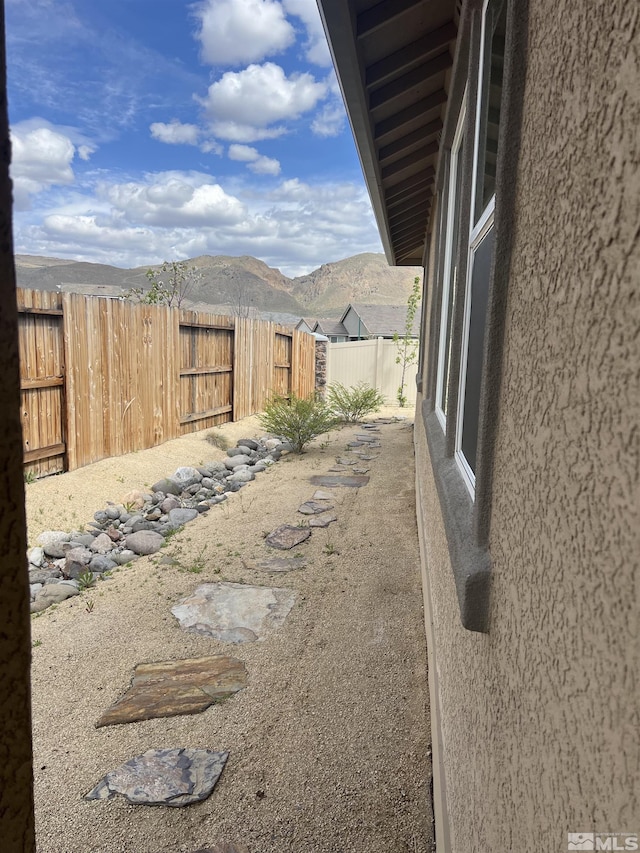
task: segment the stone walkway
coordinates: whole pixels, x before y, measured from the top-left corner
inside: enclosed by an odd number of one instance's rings
[[[265,853],[269,851],[355,851],[369,853],[408,850],[426,853],[431,849],[430,805],[428,796],[429,752],[427,747],[426,672],[415,527],[411,513],[413,472],[405,460],[399,468],[396,455],[384,465],[385,433],[407,446],[408,426],[388,421],[342,431],[342,452],[306,478],[308,494],[295,508],[282,502],[282,524],[261,535],[262,543],[246,539],[245,553],[236,552],[246,573],[264,578],[256,585],[243,579],[200,583],[167,610],[185,631],[227,647],[263,646],[271,660],[267,668],[263,654],[247,662],[224,654],[169,659],[155,663],[139,660],[132,671],[130,687],[99,716],[96,727],[123,726],[142,750],[151,743],[148,734],[135,729],[151,719],[211,714],[223,708],[228,721],[238,709],[238,723],[247,727],[243,699],[265,671],[278,672],[279,657],[284,667],[270,686],[269,711],[256,705],[251,727],[259,741],[236,751],[189,738],[179,745],[156,725],[153,748],[140,751],[106,773],[85,796],[86,801],[108,799],[120,794],[130,804],[195,808],[194,803],[212,802],[218,829],[203,829],[197,853]],[[254,790],[254,804],[269,798],[275,808],[255,821],[219,816],[226,807],[214,789],[219,778],[223,787],[231,775],[229,789]],[[145,846],[102,847],[98,842],[82,851],[130,850],[139,853],[157,850],[147,835]],[[264,586],[264,579],[271,573],[296,579],[292,587]],[[276,775],[284,791],[270,787],[264,766],[270,760],[280,765]],[[294,606],[305,610],[291,631],[286,630]],[[268,556],[268,548],[300,552],[284,557]],[[187,843],[162,849],[187,853],[197,849]],[[312,796],[320,781],[324,788],[322,798]],[[140,812],[139,826],[149,825],[144,812]],[[324,546],[308,550],[318,536]],[[66,849],[44,844],[42,851]],[[245,792],[236,805],[247,807]],[[224,699],[224,706],[207,711]]]

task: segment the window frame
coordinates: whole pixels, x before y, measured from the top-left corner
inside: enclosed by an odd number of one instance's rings
[[[456,213],[462,218],[461,208],[463,192],[464,168],[458,169],[458,159],[466,138],[467,99],[467,85],[465,87],[459,110],[454,136],[449,153],[449,167],[446,197],[446,202],[443,207],[443,220],[446,216],[443,252],[444,256],[441,293],[439,340],[436,355],[436,373],[435,410],[442,429],[446,433],[447,414],[439,403],[446,392],[444,372],[446,347],[452,348],[452,337],[448,335],[450,314],[452,319],[451,327],[453,331],[453,317],[455,310],[455,302],[457,278],[453,280],[453,274],[457,269],[454,241],[456,234]],[[449,377],[451,370],[451,360],[453,353],[449,352]],[[464,225],[460,221],[459,227],[464,230]],[[459,233],[458,248],[461,234]]]
[[[476,251],[495,224],[495,212],[496,194],[495,189],[476,220],[476,208],[477,202],[482,119],[485,94],[489,97],[491,65],[486,63],[487,11],[492,0],[484,0],[481,15],[481,29],[477,75],[478,84],[476,93],[473,162],[471,182],[471,199],[468,228],[468,242],[463,321],[460,342],[460,363],[458,379],[458,391],[455,429],[454,456],[464,483],[473,501],[475,502],[477,474],[473,469],[463,450],[463,430],[465,410],[468,357],[469,352],[473,270]],[[485,331],[488,318],[484,316]],[[485,87],[485,79],[488,74],[489,80]],[[479,411],[479,419],[483,416]]]

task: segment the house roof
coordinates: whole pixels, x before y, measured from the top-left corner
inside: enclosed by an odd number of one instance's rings
[[[440,137],[448,99],[460,11],[460,0],[318,0],[321,14],[387,258],[392,265],[421,265],[424,257],[427,226],[432,205],[440,146]]]
[[[343,336],[348,337],[348,332],[340,320],[334,319],[320,319],[316,321],[314,330],[328,336]]]
[[[343,321],[350,309],[354,310],[361,319],[368,335],[375,337],[391,337],[395,333],[404,334],[407,315],[407,305],[378,305],[351,303],[343,314],[341,321]],[[412,333],[415,337],[419,337],[419,312],[415,314]]]

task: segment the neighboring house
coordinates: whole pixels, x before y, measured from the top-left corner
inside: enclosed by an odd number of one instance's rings
[[[312,319],[308,318],[301,318],[295,326],[296,330],[311,334],[315,330],[316,321]]]
[[[386,254],[391,264],[424,266],[425,275],[415,431],[417,516],[421,545],[430,686],[437,853],[572,849],[586,829],[591,849],[638,849],[632,834],[640,831],[637,572],[640,552],[639,224],[640,162],[640,26],[637,3],[583,0],[318,0]]]
[[[327,337],[330,342],[335,343],[341,343],[349,340],[348,334],[346,329],[340,321],[333,319],[319,319],[314,326],[314,331]]]
[[[340,320],[349,340],[359,340],[378,337],[387,338],[393,338],[396,332],[400,337],[404,336],[407,317],[407,305],[375,305],[350,303]],[[419,337],[419,319],[417,316],[413,325],[413,336]]]

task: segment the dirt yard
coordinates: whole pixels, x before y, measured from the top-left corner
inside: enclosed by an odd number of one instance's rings
[[[253,853],[430,853],[433,839],[430,793],[431,762],[426,657],[414,499],[412,424],[408,421],[381,426],[381,448],[370,464],[370,484],[359,489],[335,488],[335,522],[293,550],[307,559],[307,568],[273,576],[245,567],[253,560],[283,554],[267,547],[263,537],[282,523],[300,523],[297,507],[315,493],[308,477],[326,473],[359,429],[348,426],[316,441],[302,457],[287,456],[219,506],[187,525],[159,553],[116,571],[112,579],[32,618],[34,763],[38,853],[189,853],[222,841],[244,844]],[[140,453],[110,460],[26,486],[30,542],[44,529],[71,530],[132,488],[150,484],[178,468],[226,455],[207,442],[203,431]],[[249,687],[203,713],[97,728],[94,722],[128,687],[135,664],[224,653],[246,662]],[[210,798],[183,808],[132,806],[119,796],[103,803],[82,800],[105,773],[150,748],[185,746],[230,751],[227,766]],[[286,587],[298,594],[284,625],[261,642],[231,645],[182,631],[169,608],[202,583],[222,580]],[[262,434],[255,418],[219,429],[230,441]]]

